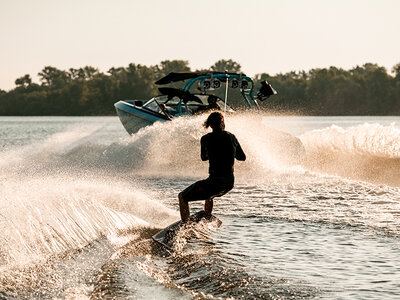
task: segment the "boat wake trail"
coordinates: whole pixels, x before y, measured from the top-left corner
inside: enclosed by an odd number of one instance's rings
[[[133,228],[155,226],[164,226],[170,221],[176,219],[176,214],[159,203],[151,199],[137,188],[127,187],[123,184],[115,181],[111,184],[105,180],[88,179],[71,181],[71,178],[64,177],[32,179],[19,176],[18,179],[9,179],[6,184],[2,184],[1,213],[2,211],[1,266],[20,265],[32,261],[42,260],[67,251],[84,247],[91,242],[103,236],[112,240],[119,232]]]
[[[366,123],[361,125],[351,127],[344,129],[337,126],[333,126],[320,130],[316,130],[303,134],[300,138],[305,146],[307,153],[307,159],[304,165],[307,169],[337,175],[348,178],[367,181],[380,184],[387,184],[395,186],[400,186],[400,178],[399,174],[400,166],[400,128],[393,124],[388,126]]]
[[[133,184],[112,178],[89,176],[78,180],[74,175],[57,175],[51,176],[41,173],[36,176],[31,175],[14,174],[0,184],[1,193],[0,202],[0,221],[2,233],[0,239],[0,297],[23,298],[76,298],[89,297],[95,287],[94,283],[100,269],[108,263],[115,250],[141,238],[145,232],[164,227],[178,218],[177,213],[150,197],[153,192],[140,190]]]

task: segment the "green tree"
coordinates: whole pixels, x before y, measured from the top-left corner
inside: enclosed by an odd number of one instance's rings
[[[172,72],[190,72],[191,70],[189,66],[189,62],[185,60],[163,60],[165,61],[161,61],[159,65],[157,65],[157,76],[163,77]]]
[[[67,84],[70,80],[70,74],[66,72],[50,66],[45,66],[42,71],[38,73],[38,74],[43,85],[47,86],[54,89],[61,88]]]
[[[396,115],[400,115],[400,63],[397,63],[394,67],[393,65],[392,71],[395,75],[393,79],[391,95],[391,113]]]
[[[272,76],[266,73],[258,74],[254,77],[256,89],[260,86],[260,82],[265,80],[272,84],[273,87],[277,90],[278,94],[270,98],[266,101],[261,102],[262,107],[269,109],[281,111],[285,112],[286,111],[299,110],[300,108],[304,108],[305,103],[306,75],[305,71],[298,72],[292,71],[285,74],[280,73],[274,76]]]
[[[392,72],[395,74],[395,78],[399,80],[400,80],[400,63],[396,64],[394,67],[393,65]]]
[[[21,77],[16,79],[15,82],[16,86],[19,87],[26,88],[32,85],[32,80],[29,74],[27,74]]]
[[[85,75],[83,69],[81,68],[77,69],[71,68],[69,70],[70,78],[74,79],[72,80],[80,79],[84,79],[85,77]]]
[[[69,74],[70,78],[74,79],[80,79],[87,80],[92,79],[95,75],[99,74],[99,70],[96,68],[89,66],[85,66],[84,68],[74,69],[75,68],[70,68],[69,70]]]
[[[240,73],[241,71],[241,65],[231,59],[228,60],[222,59],[214,63],[210,68],[211,71],[218,72],[225,72],[225,71],[233,73]]]
[[[115,94],[114,94],[117,99],[147,99],[157,94],[157,89],[154,83],[157,77],[158,78],[162,76],[157,75],[159,70],[157,66],[150,66],[150,67],[138,64],[130,63],[127,68],[119,67],[121,68],[112,68],[108,71],[111,76],[112,84],[114,87]]]
[[[363,65],[364,72],[363,77],[364,86],[365,90],[365,98],[362,107],[363,107],[362,114],[383,114],[390,111],[390,104],[389,95],[391,87],[391,78],[387,73],[386,69],[375,64],[368,63]]]
[[[87,88],[88,92],[87,101],[87,110],[88,114],[93,115],[99,115],[97,114],[106,115],[111,115],[115,114],[114,103],[120,98],[117,95],[119,91],[115,87],[113,78],[104,74],[99,73],[91,80],[87,82]]]

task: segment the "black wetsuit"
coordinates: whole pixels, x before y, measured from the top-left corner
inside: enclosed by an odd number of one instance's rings
[[[182,194],[184,201],[209,200],[215,197],[224,195],[233,188],[234,182],[234,158],[244,161],[246,157],[237,139],[232,133],[222,130],[217,130],[203,136],[201,139],[201,159],[204,161],[209,160],[209,178],[196,182],[184,190]]]

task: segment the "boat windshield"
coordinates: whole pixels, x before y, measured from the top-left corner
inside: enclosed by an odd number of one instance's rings
[[[150,100],[143,105],[144,108],[145,106],[145,108],[155,112],[159,113],[161,112],[161,108],[160,107],[157,103],[154,98]]]
[[[194,101],[187,101],[187,107],[182,102],[179,106],[180,98],[175,96],[169,100],[167,95],[163,95],[157,96],[153,98],[149,101],[144,104],[143,107],[157,113],[164,114],[166,113],[160,108],[165,104],[166,108],[165,109],[170,116],[174,116],[178,115],[182,113],[194,114],[198,112],[206,110],[210,106],[208,101],[209,95],[205,94],[196,94],[197,98],[201,100],[201,103]],[[218,99],[216,103],[219,109],[223,110],[225,106],[224,101]],[[233,111],[227,104],[226,109],[228,111]],[[181,111],[179,114],[179,110]]]
[[[177,105],[179,103],[180,99],[178,97],[174,96],[172,99],[168,100],[168,96],[166,95],[161,95],[153,98],[152,100],[156,100],[159,104],[166,104],[168,105],[173,104]]]
[[[168,100],[168,96],[164,95],[160,95],[162,96],[157,96],[153,98],[144,104],[143,107],[154,112],[164,115],[168,116],[166,117],[175,116],[178,112],[178,106],[180,99],[177,97],[173,97],[172,99]],[[183,108],[182,111],[186,111]],[[164,108],[162,107],[165,106]]]

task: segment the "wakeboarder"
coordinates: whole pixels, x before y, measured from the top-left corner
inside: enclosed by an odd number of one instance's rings
[[[212,112],[204,123],[205,128],[212,127],[212,132],[205,135],[201,138],[201,158],[203,162],[209,160],[209,178],[198,181],[194,183],[181,192],[178,196],[182,223],[188,223],[190,219],[189,201],[194,201],[205,200],[204,212],[211,217],[213,206],[213,198],[222,196],[231,190],[234,185],[234,162],[235,158],[241,161],[245,161],[246,157],[235,135],[225,130],[225,124],[223,114],[219,112]]]

